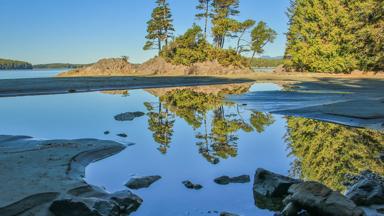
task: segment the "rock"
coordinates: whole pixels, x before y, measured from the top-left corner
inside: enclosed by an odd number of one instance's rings
[[[350,199],[357,205],[361,206],[380,205],[384,204],[384,183],[382,177],[369,171],[363,171],[359,176],[355,177],[356,183],[351,186],[346,193],[346,196]]]
[[[222,212],[221,211],[220,216],[238,216],[240,215],[232,213],[226,212]]]
[[[123,138],[127,138],[128,136],[128,135],[124,133],[121,133],[119,134],[116,135]]]
[[[147,188],[152,184],[162,178],[160,177],[162,176],[155,175],[157,176],[138,177],[135,177],[129,180],[125,185],[126,186],[131,189],[136,189]]]
[[[135,211],[139,208],[143,201],[140,197],[127,190],[126,191],[122,191],[111,194],[98,194],[97,198],[93,197],[89,198],[85,197],[78,197],[70,199],[66,199],[54,201],[51,205],[49,209],[55,216],[114,216],[127,215]]]
[[[109,131],[105,131],[104,134],[107,135],[111,133]]]
[[[286,216],[297,216],[300,210],[300,209],[295,203],[291,202],[287,204],[284,208],[281,213],[281,215]]]
[[[127,190],[125,190],[123,191],[117,192],[112,194],[108,196],[109,199],[114,201],[115,202],[116,202],[119,207],[121,213],[128,214],[129,214],[135,211],[139,208],[143,201],[140,197]]]
[[[97,210],[93,209],[86,204],[86,203],[69,199],[64,199],[66,200],[58,200],[53,202],[49,208],[50,211],[56,216],[102,216]]]
[[[359,208],[349,199],[338,192],[334,191],[323,185],[319,183],[315,182],[302,182],[304,183],[294,184],[289,188],[288,193],[291,194],[284,199],[284,203],[293,203],[301,209],[307,210],[311,215],[347,216],[361,216],[365,213]]]
[[[118,115],[117,115],[113,118],[117,121],[130,121],[134,120],[134,119],[145,115],[145,113],[141,112],[125,112],[127,113],[122,113]]]
[[[302,182],[299,180],[280,175],[260,168],[256,171],[254,180],[253,189],[253,193],[256,206],[262,209],[267,209],[275,211],[280,211],[283,207],[283,200],[288,193],[288,190],[291,185],[296,184]]]
[[[194,184],[190,181],[186,180],[187,181],[183,181],[182,184],[184,184],[185,187],[189,189],[199,190],[203,188],[203,186],[199,184]]]
[[[246,183],[250,182],[250,176],[248,175],[243,175],[235,177],[223,176],[219,177],[215,179],[214,180],[215,183],[222,185],[226,185],[232,183]]]

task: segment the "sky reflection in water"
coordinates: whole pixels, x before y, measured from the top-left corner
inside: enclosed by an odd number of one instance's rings
[[[133,215],[210,215],[207,211],[229,211],[245,215],[273,215],[270,212],[255,207],[252,192],[252,183],[235,185],[222,186],[214,184],[213,179],[222,175],[235,176],[245,174],[253,176],[256,169],[262,167],[283,174],[287,174],[293,159],[288,157],[287,145],[284,137],[286,133],[286,119],[282,116],[251,112],[238,105],[216,103],[214,98],[210,107],[196,106],[192,122],[188,110],[164,104],[159,108],[159,99],[156,95],[166,97],[162,90],[135,90],[126,95],[106,93],[92,93],[6,98],[0,100],[1,134],[14,135],[26,135],[44,139],[54,139],[93,138],[115,140],[124,143],[136,143],[119,154],[87,166],[86,179],[89,183],[101,186],[112,192],[125,189],[124,184],[133,175],[161,175],[162,179],[147,189],[134,191],[144,199],[143,206]],[[119,122],[113,119],[119,113],[141,111],[147,114],[132,121]],[[188,190],[180,183],[185,179],[204,185],[203,189],[199,191]],[[257,84],[251,87],[251,91],[279,89],[278,85],[266,84]],[[163,115],[160,120],[165,123],[164,114],[168,120],[165,130],[158,121],[159,115]],[[125,132],[129,138],[122,138],[115,135]],[[171,100],[186,92],[182,91],[167,100]],[[165,132],[170,128],[169,122],[172,122],[172,133]],[[110,135],[104,135],[104,131],[110,131]],[[210,94],[205,100],[214,97]],[[265,123],[257,124],[258,120]]]

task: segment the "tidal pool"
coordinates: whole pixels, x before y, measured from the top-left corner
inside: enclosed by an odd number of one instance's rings
[[[259,203],[255,204],[252,191],[253,176],[257,168],[264,168],[285,175],[289,174],[309,180],[321,181],[335,189],[342,190],[343,175],[347,173],[355,173],[368,168],[383,174],[383,168],[376,156],[383,151],[383,132],[364,129],[358,129],[306,119],[281,116],[247,110],[245,105],[224,101],[224,94],[239,94],[251,91],[265,91],[281,89],[277,84],[241,84],[203,87],[100,92],[44,96],[13,97],[0,99],[0,134],[13,135],[27,135],[40,139],[57,139],[92,138],[112,140],[127,144],[127,148],[118,154],[87,166],[85,179],[88,183],[102,187],[108,191],[113,192],[126,189],[124,185],[132,176],[161,175],[162,179],[155,183],[150,188],[132,191],[144,199],[143,205],[132,215],[216,215],[222,211],[233,212],[242,215],[274,215],[272,211],[259,208],[266,207]],[[245,174],[251,175],[251,182],[243,184],[218,185],[212,181],[221,175],[236,176]],[[118,121],[113,117],[124,112],[143,112],[146,114],[131,121]],[[181,181],[188,180],[203,185],[204,189],[197,191],[186,189]],[[123,133],[127,134],[126,138],[116,136]]]

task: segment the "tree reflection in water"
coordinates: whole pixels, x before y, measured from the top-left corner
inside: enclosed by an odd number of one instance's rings
[[[160,96],[159,107],[164,107],[164,111],[153,112],[154,108],[146,102],[146,106],[148,110],[149,124],[149,128],[154,134],[155,141],[164,147],[168,148],[170,144],[173,132],[174,120],[174,114],[186,122],[195,130],[196,144],[199,152],[207,161],[213,164],[219,163],[221,159],[225,159],[237,156],[238,149],[237,144],[239,137],[238,132],[243,131],[248,133],[255,130],[259,133],[263,132],[266,127],[274,122],[272,115],[256,112],[252,113],[249,120],[244,119],[242,115],[244,111],[241,107],[233,103],[223,101],[225,94],[239,94],[248,91],[248,88],[241,87],[231,89],[223,88],[215,92],[206,92],[196,91],[190,88],[174,89],[167,91]],[[167,116],[171,118],[166,125],[165,121],[160,121]],[[172,114],[168,113],[169,110]],[[161,152],[166,153],[166,151]]]
[[[342,190],[346,189],[343,185],[346,174],[357,174],[364,170],[369,169],[379,174],[384,175],[384,166],[378,155],[384,152],[384,133],[382,132],[369,129],[362,129],[349,127],[303,118],[288,117],[288,126],[287,139],[291,153],[297,158],[292,166],[291,175],[307,180],[319,181],[336,190]]]

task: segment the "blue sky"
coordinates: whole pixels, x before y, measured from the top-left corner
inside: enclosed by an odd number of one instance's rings
[[[146,25],[154,5],[155,0],[0,0],[1,11],[0,16],[0,58],[9,58],[29,61],[35,64],[40,63],[65,62],[76,63],[90,63],[106,57],[118,57],[124,55],[129,56],[132,62],[140,63],[154,56],[155,51],[143,51],[142,47],[145,41]],[[287,32],[287,18],[285,14],[290,0],[240,0],[240,7],[241,13],[238,19],[243,20],[250,18],[258,21],[262,20],[278,32],[278,37],[274,44],[268,46],[264,55],[276,56],[284,54],[285,40],[284,32]],[[176,35],[180,35],[196,21],[194,16],[196,12],[195,8],[197,0],[169,0],[173,15]]]

